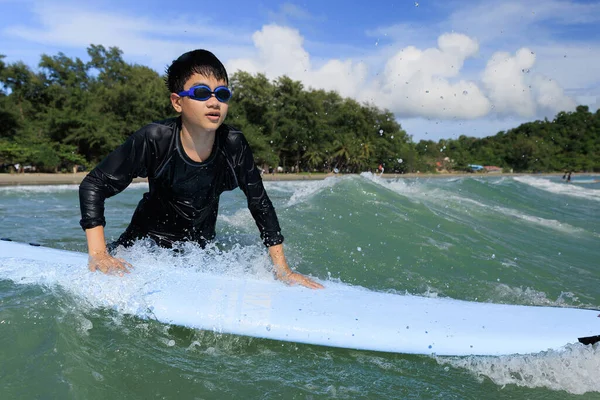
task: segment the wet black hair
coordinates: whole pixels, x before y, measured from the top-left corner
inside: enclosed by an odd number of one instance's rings
[[[218,80],[222,80],[229,84],[227,73],[225,67],[217,57],[209,51],[201,49],[197,49],[183,54],[173,62],[166,70],[166,74],[165,81],[170,93],[178,93],[184,90],[184,85],[195,72],[208,77],[213,77]]]

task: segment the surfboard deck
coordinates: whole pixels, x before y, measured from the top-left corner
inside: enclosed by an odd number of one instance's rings
[[[144,318],[153,318],[161,322],[193,328],[269,339],[354,349],[413,354],[462,355],[492,355],[525,354],[558,349],[579,341],[593,343],[600,339],[600,316],[598,310],[495,304],[377,292],[340,283],[324,282],[325,290],[313,290],[301,287],[290,287],[274,280],[246,279],[213,274],[193,274],[198,283],[193,286],[180,284],[190,277],[185,269],[175,269],[160,279],[140,285],[133,309],[115,290],[115,286],[123,288],[135,283],[136,270],[122,278],[87,272],[87,254],[0,240],[0,279],[10,279],[17,283],[36,283],[49,286],[65,284],[57,277],[63,268],[67,274],[77,270],[91,288],[78,294],[93,300],[100,299],[103,306]],[[19,265],[27,265],[31,275],[25,279],[19,277]],[[37,270],[44,278],[33,279]],[[2,275],[3,269],[12,271]]]

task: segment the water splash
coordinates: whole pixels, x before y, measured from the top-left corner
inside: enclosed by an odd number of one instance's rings
[[[552,193],[574,197],[582,198],[595,201],[600,201],[600,190],[596,190],[577,186],[573,184],[569,184],[554,182],[545,178],[538,178],[526,176],[521,177],[515,177],[514,180],[521,183]]]
[[[330,188],[336,185],[342,179],[334,177],[327,177],[326,179],[319,181],[298,182],[295,184],[295,188],[294,192],[289,200],[286,205],[288,207],[294,206],[294,205],[305,202],[313,196],[318,193],[327,188]]]
[[[600,368],[600,348],[598,344],[591,346],[579,344],[567,345],[563,350],[543,352],[531,355],[517,355],[493,357],[434,357],[440,365],[447,365],[457,368],[466,369],[480,379],[488,378],[498,385],[513,385],[531,388],[547,388],[553,390],[563,390],[572,394],[584,394],[590,392],[600,392],[600,382],[597,378],[596,373]]]

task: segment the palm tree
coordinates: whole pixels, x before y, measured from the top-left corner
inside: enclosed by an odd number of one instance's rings
[[[324,157],[321,151],[317,149],[309,149],[304,153],[303,157],[310,168],[316,168],[322,165],[324,160]]]

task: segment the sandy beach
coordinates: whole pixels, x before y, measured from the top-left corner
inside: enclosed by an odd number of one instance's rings
[[[88,172],[80,172],[78,173],[0,173],[0,186],[33,185],[47,185],[70,184],[79,184]],[[288,174],[281,173],[277,174],[268,174],[263,175],[263,181],[305,180],[319,180],[324,179],[329,176],[336,176],[333,174],[326,174],[322,173],[314,174]],[[145,178],[137,178],[132,182],[146,182]]]
[[[79,184],[86,175],[86,172],[78,173],[0,173],[0,186],[36,185]],[[532,174],[515,174],[493,173],[484,174],[462,173],[441,173],[437,174],[425,173],[413,173],[409,174],[384,174],[383,178],[436,178],[468,176],[486,176],[490,177],[495,176],[507,176],[530,175]],[[341,174],[336,175],[332,173],[297,174],[279,173],[277,174],[267,174],[263,175],[263,181],[286,181],[309,180],[320,180],[334,176],[345,176]],[[147,179],[137,178],[132,182],[145,182]],[[549,173],[543,175],[557,175],[561,173]]]

